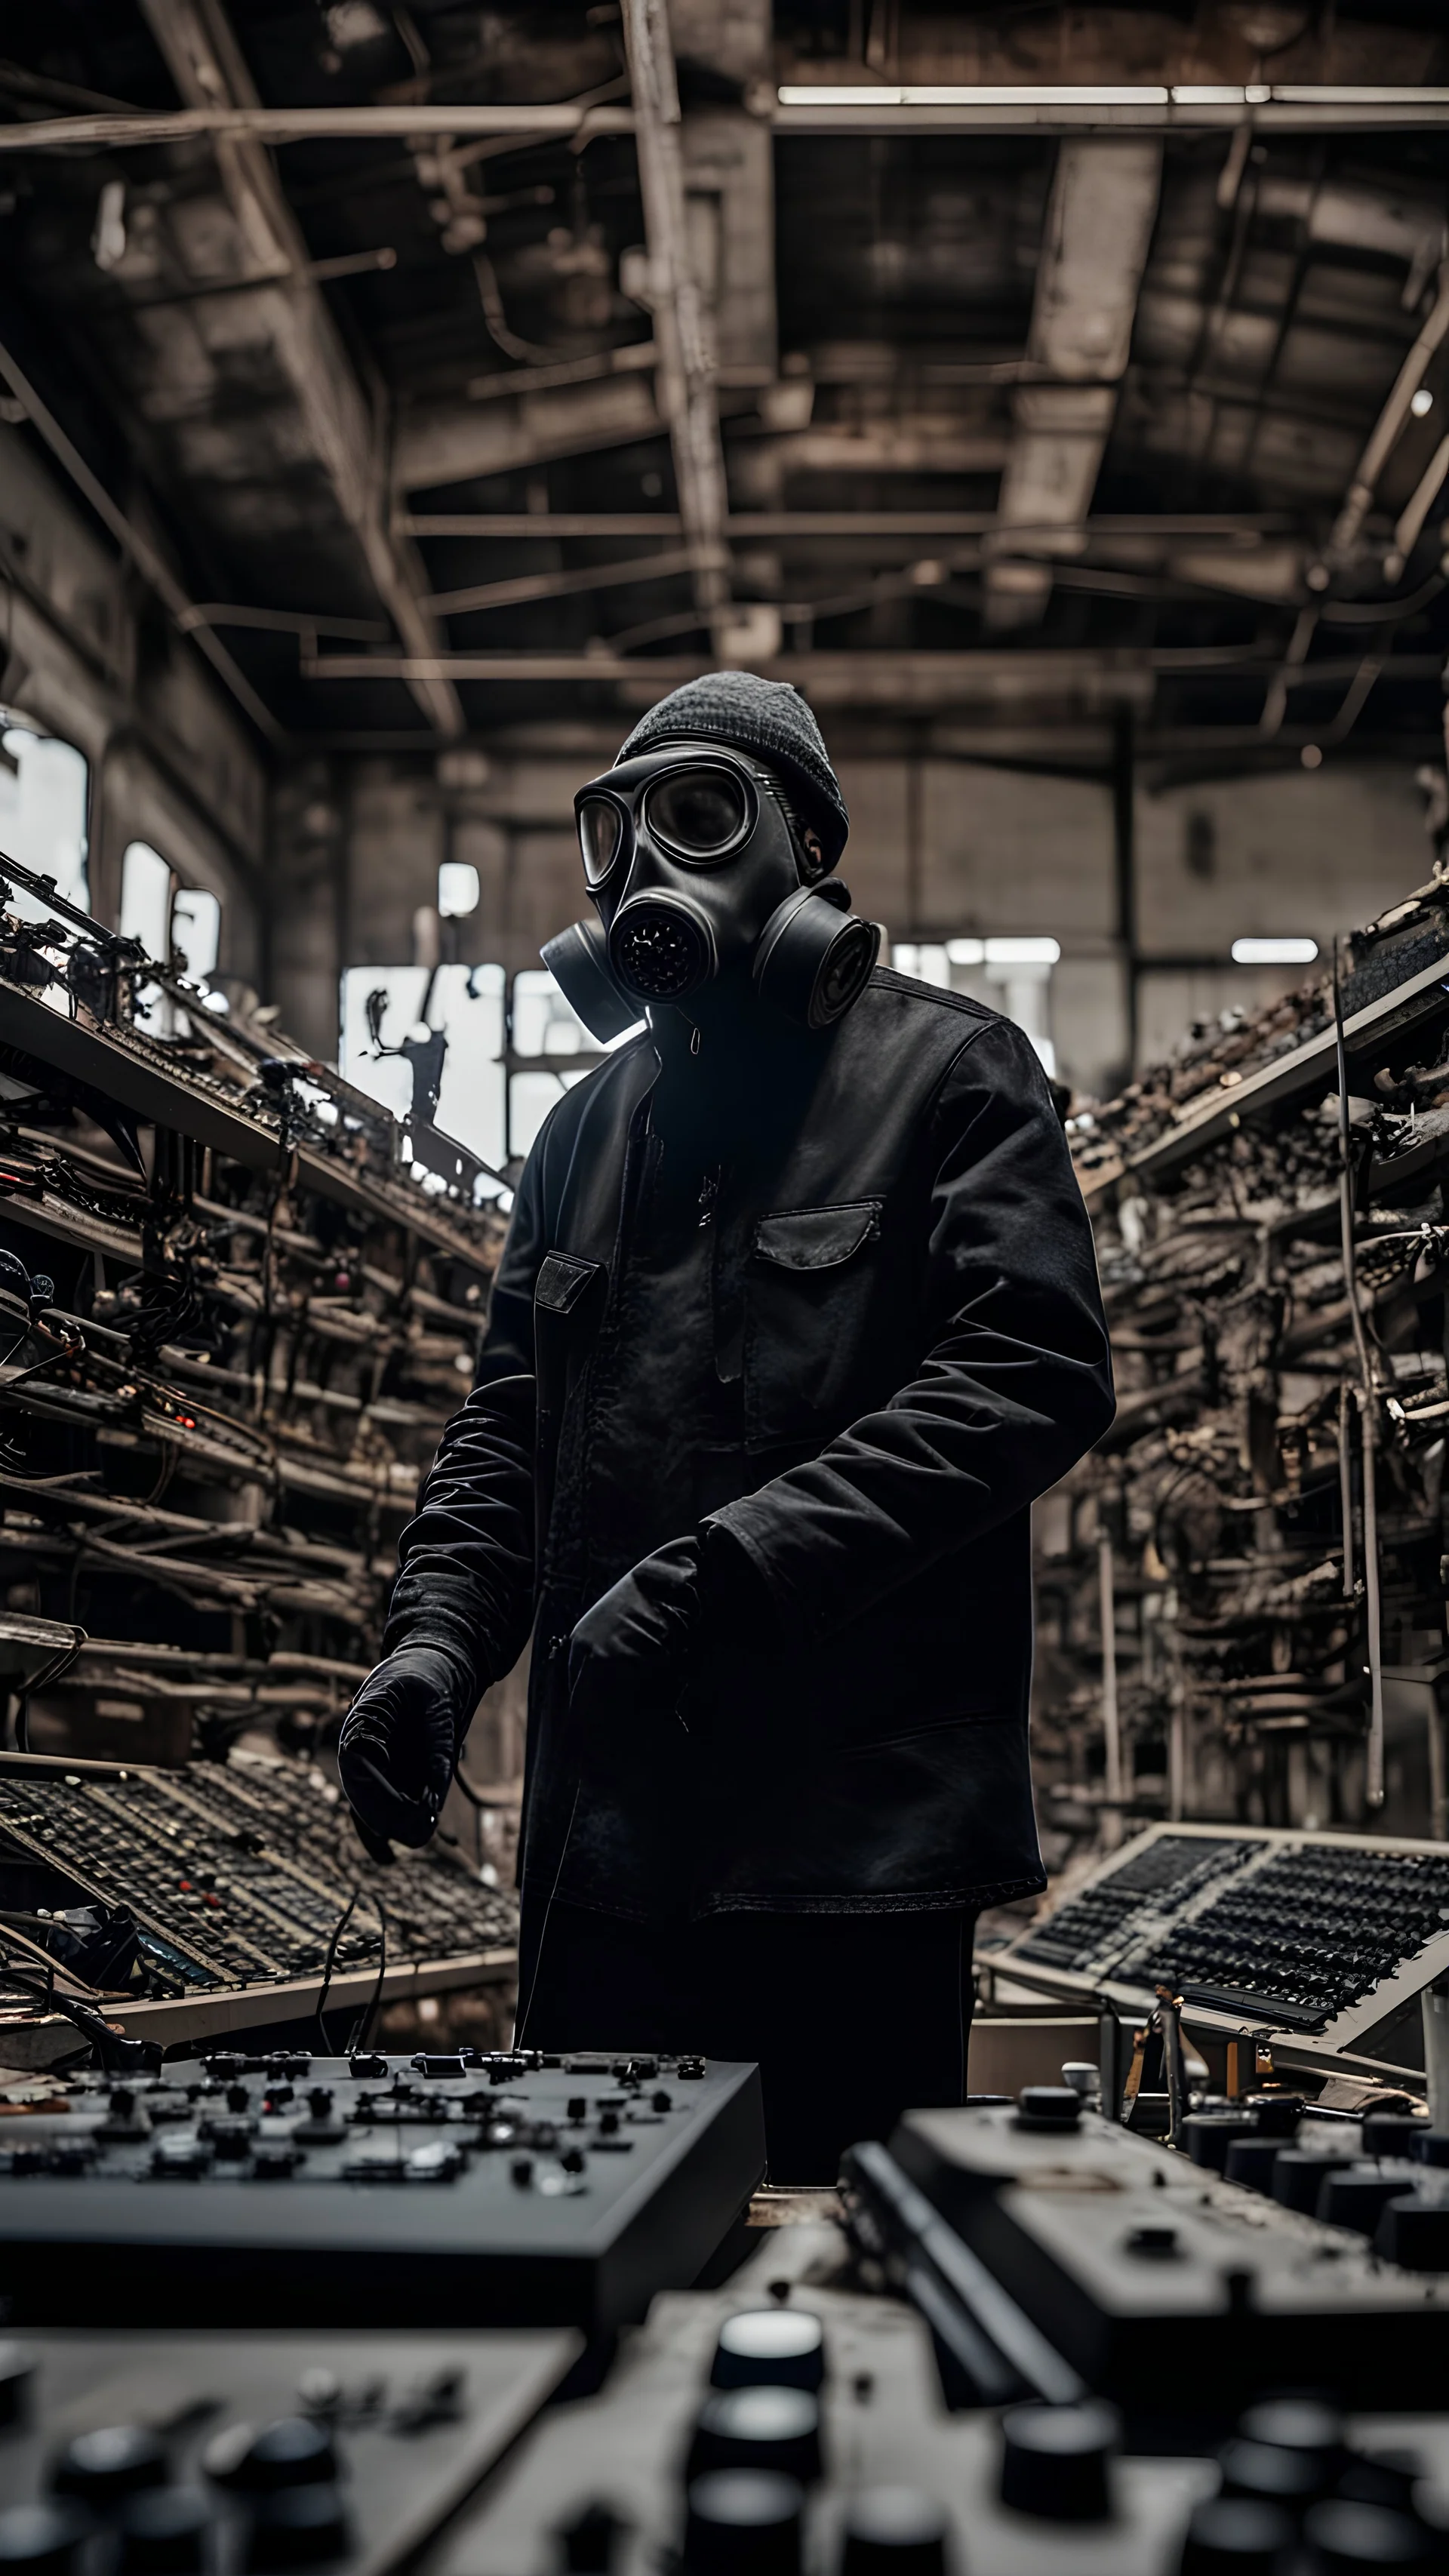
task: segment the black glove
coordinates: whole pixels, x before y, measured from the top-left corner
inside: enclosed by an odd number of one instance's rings
[[[367,1676],[343,1722],[338,1743],[338,1773],[366,1848],[383,1857],[373,1846],[391,1840],[416,1849],[431,1839],[451,1782],[457,1750],[477,1696],[470,1678],[452,1657],[433,1646],[417,1644],[396,1648]]]
[[[642,1561],[616,1583],[583,1616],[572,1632],[568,1665],[571,1707],[589,1722],[623,1713],[639,1700],[677,1714],[689,1680],[701,1602],[700,1542],[691,1536],[670,1543]]]

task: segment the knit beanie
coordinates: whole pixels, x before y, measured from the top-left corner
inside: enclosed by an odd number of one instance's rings
[[[643,716],[621,748],[615,765],[664,742],[686,739],[717,741],[756,756],[778,773],[798,799],[804,819],[818,832],[828,865],[834,867],[845,845],[849,827],[848,809],[810,705],[792,684],[771,681],[734,669],[711,673],[679,686]]]

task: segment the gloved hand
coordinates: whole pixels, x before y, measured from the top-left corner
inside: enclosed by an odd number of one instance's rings
[[[435,1647],[410,1643],[389,1653],[362,1684],[343,1722],[338,1743],[338,1773],[365,1845],[377,1857],[388,1856],[373,1847],[390,1839],[414,1849],[430,1841],[451,1782],[457,1747],[471,1711],[472,1682],[454,1658]]]
[[[589,1722],[623,1712],[638,1700],[677,1715],[689,1678],[701,1602],[700,1544],[693,1535],[670,1543],[643,1560],[617,1582],[583,1615],[571,1634],[568,1669],[571,1707]]]

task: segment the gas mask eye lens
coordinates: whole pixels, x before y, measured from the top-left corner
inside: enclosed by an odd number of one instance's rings
[[[725,856],[744,836],[751,816],[744,784],[725,768],[680,769],[662,776],[649,787],[643,814],[651,835],[668,850],[688,862],[709,863]]]
[[[590,886],[597,886],[608,873],[619,850],[623,829],[619,808],[605,798],[589,798],[578,809],[578,832],[586,880]]]

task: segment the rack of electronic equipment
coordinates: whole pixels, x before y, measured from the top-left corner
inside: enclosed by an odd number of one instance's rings
[[[1070,1122],[1075,1161],[1093,1220],[1114,1348],[1119,1407],[1114,1428],[1038,1512],[1039,1649],[1034,1719],[1038,1783],[1055,1867],[1084,1844],[1117,1841],[1125,1818],[1247,1822],[1286,1828],[1348,1827],[1443,1840],[1449,1828],[1445,1757],[1444,1465],[1449,1337],[1449,885],[1435,880],[1343,945],[1334,973],[1248,1017],[1235,1012],[1194,1031],[1176,1058]]]
[[[426,1857],[369,1858],[344,1820],[327,1753],[352,1689],[375,1658],[397,1535],[442,1425],[471,1386],[508,1199],[502,1183],[420,1118],[405,1124],[284,1038],[247,993],[192,983],[58,897],[53,885],[6,861],[0,916],[0,1492],[0,2018],[9,2063],[43,2062],[74,2042],[73,2018],[90,2012],[169,2044],[314,2014],[321,1987],[344,2035],[366,2007],[499,1984],[512,1972],[516,1918],[492,1858],[489,1783],[451,1847]]]

